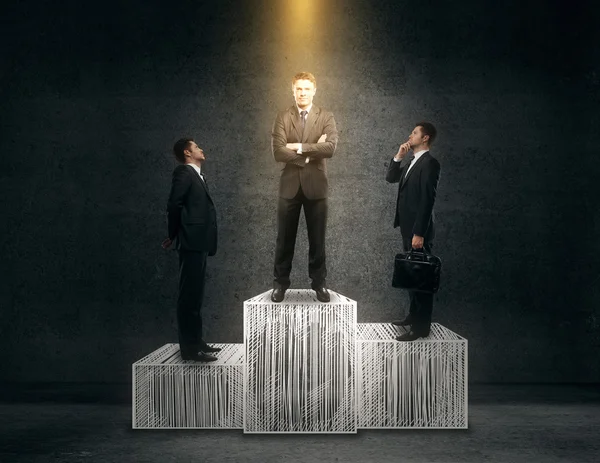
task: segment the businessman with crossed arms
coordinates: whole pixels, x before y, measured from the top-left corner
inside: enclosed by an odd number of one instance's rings
[[[325,242],[327,211],[328,181],[326,160],[334,155],[338,140],[336,124],[332,113],[313,104],[313,98],[316,92],[316,78],[310,73],[302,72],[295,75],[292,80],[292,88],[295,104],[286,110],[278,113],[272,129],[272,150],[274,158],[280,165],[281,171],[277,212],[277,237],[275,253],[273,290],[270,297],[273,302],[282,302],[290,285],[290,277],[300,213],[303,207],[307,226],[309,246],[309,276],[312,281],[311,286],[320,302],[330,302],[330,296],[326,286],[326,265]]]

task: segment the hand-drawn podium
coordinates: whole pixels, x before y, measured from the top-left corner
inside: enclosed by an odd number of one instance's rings
[[[356,433],[358,429],[377,428],[446,428],[463,429],[468,427],[467,404],[467,339],[434,322],[429,336],[412,342],[398,342],[394,338],[404,330],[382,323],[357,323],[357,302],[330,290],[331,302],[321,304],[311,290],[288,290],[282,303],[272,303],[269,290],[244,302],[244,344],[215,344],[223,349],[217,362],[201,363],[181,360],[178,344],[167,344],[133,364],[133,429],[194,428],[242,429],[246,433]]]

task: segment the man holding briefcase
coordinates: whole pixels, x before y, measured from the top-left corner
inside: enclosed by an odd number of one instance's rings
[[[440,164],[428,151],[438,132],[430,122],[418,122],[410,135],[407,142],[402,144],[388,167],[386,181],[390,183],[399,183],[394,228],[399,226],[401,231],[404,251],[407,252],[411,249],[422,249],[430,254],[435,236],[433,210],[440,173]],[[411,326],[411,331],[395,338],[399,341],[412,341],[429,335],[433,305],[433,293],[409,291],[410,305],[409,315],[405,319],[391,322],[398,326]],[[407,153],[412,150],[413,154],[407,157]]]

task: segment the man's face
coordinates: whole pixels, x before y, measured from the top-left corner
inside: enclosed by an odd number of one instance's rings
[[[293,92],[295,99],[296,103],[300,109],[305,109],[312,104],[313,98],[316,92],[316,88],[313,83],[309,80],[300,79],[294,82],[293,87]]]
[[[198,146],[194,141],[189,142],[189,146],[185,151],[186,156],[188,156],[194,161],[199,162],[201,163],[205,161],[205,156],[203,150],[200,148]]]
[[[419,147],[430,138],[426,135],[423,135],[421,126],[416,126],[413,130],[408,139],[408,141],[411,147]]]

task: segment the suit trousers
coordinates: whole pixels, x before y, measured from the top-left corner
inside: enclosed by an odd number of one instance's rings
[[[432,316],[433,304],[433,293],[413,291],[408,290],[410,303],[409,316],[412,322],[411,327],[412,331],[421,334],[429,334]],[[412,247],[412,237],[409,238],[403,237],[403,247],[405,252],[409,251]],[[424,250],[430,254],[433,246],[433,241],[424,241]]]
[[[192,355],[198,352],[205,343],[202,338],[202,319],[201,312],[204,293],[207,252],[179,250],[179,293],[177,305],[177,313],[180,350],[184,355]]]
[[[306,198],[300,187],[296,196],[291,199],[279,198],[277,214],[278,229],[275,254],[274,275],[274,286],[286,289],[290,287],[290,276],[300,215],[300,211],[303,207],[307,227],[309,247],[309,257],[308,264],[309,276],[312,280],[312,287],[314,288],[325,284],[325,279],[327,274],[326,267],[325,242],[326,227],[328,207],[327,198],[311,200]]]

